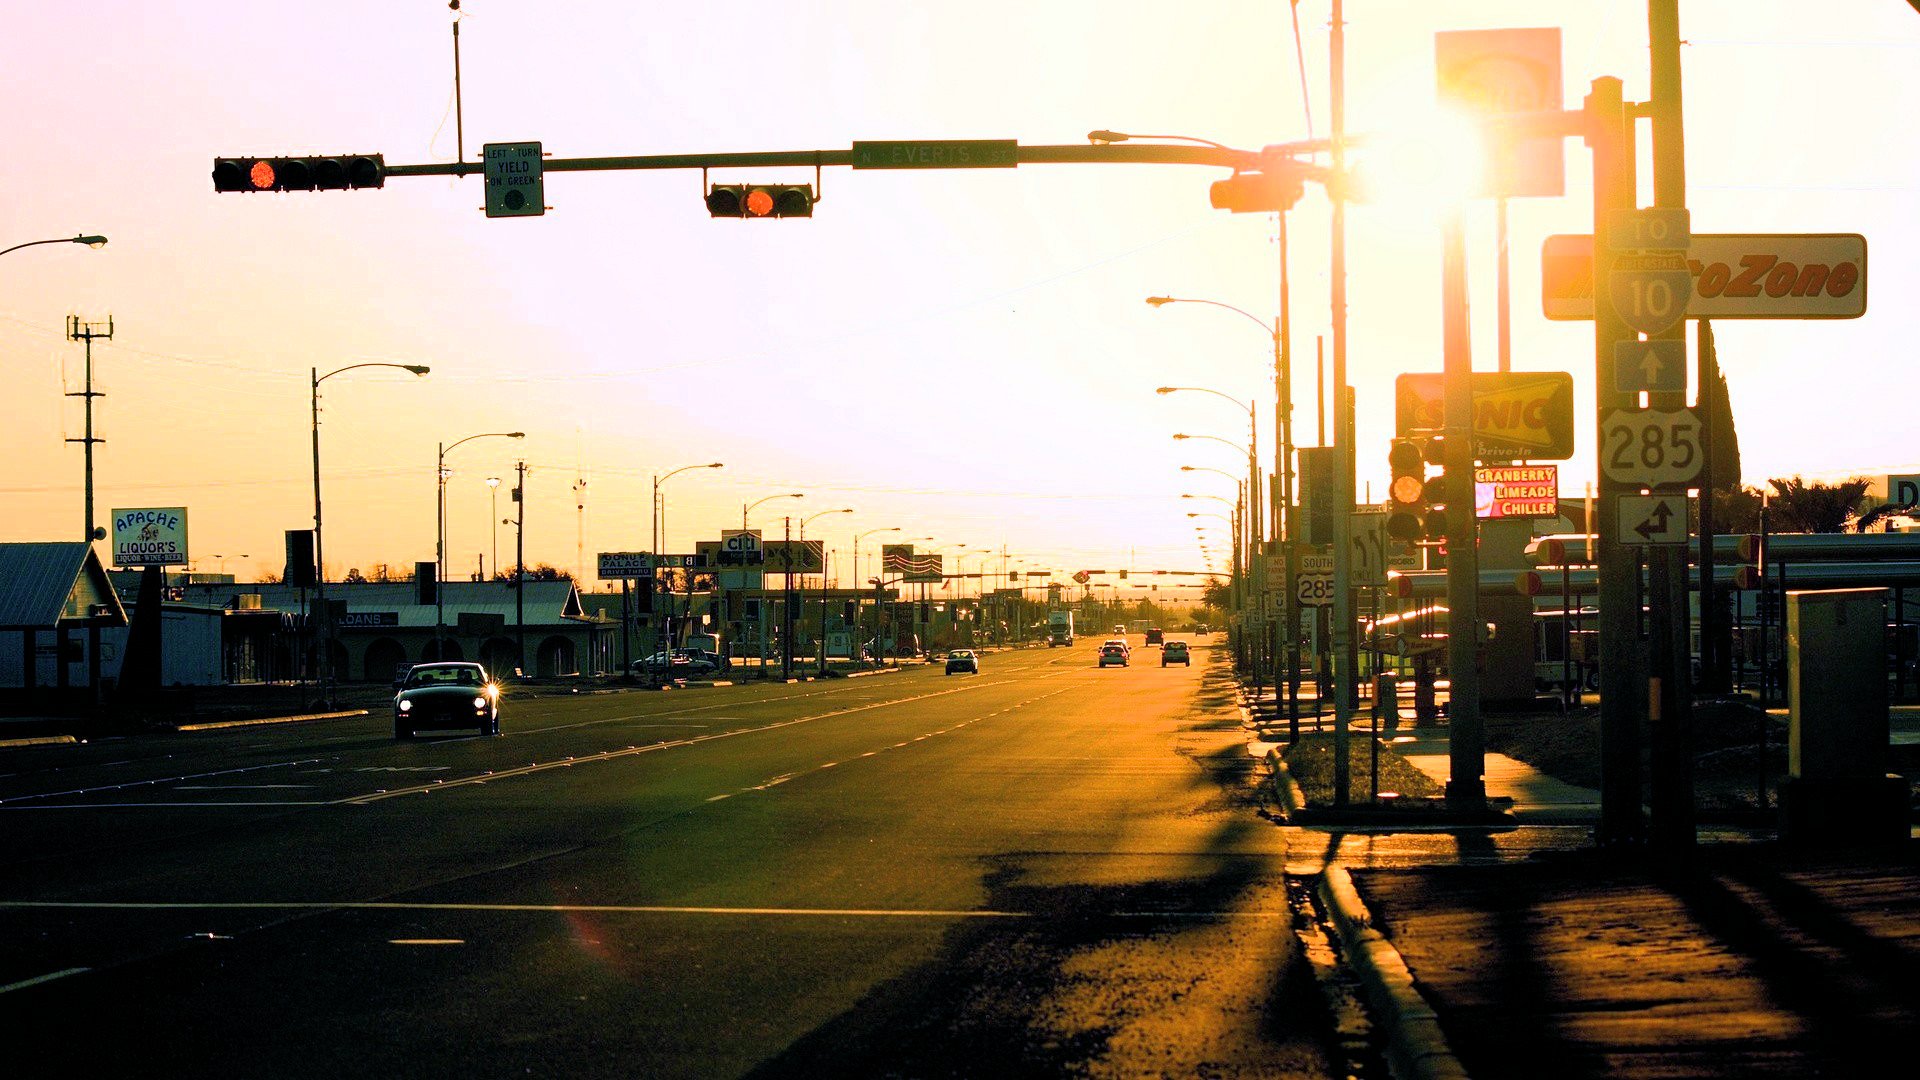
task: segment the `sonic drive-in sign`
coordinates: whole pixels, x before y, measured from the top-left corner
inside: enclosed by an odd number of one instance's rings
[[[1472,378],[1474,456],[1482,461],[1531,460],[1558,460],[1572,457],[1574,449],[1573,378],[1565,372],[1474,372]],[[1446,423],[1443,376],[1439,373],[1407,373],[1396,377],[1396,434],[1401,437],[1420,437],[1442,433]]]

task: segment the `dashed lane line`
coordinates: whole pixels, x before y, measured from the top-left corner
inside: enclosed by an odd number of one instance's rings
[[[74,902],[0,900],[0,910],[129,911],[387,911],[420,912],[653,914],[774,917],[977,919],[1028,919],[1057,917],[1048,912],[1002,910],[778,907],[663,905],[485,903],[481,902],[446,903],[385,901],[281,901],[177,902],[107,901]],[[1078,915],[1074,918],[1171,919],[1192,920],[1289,919],[1292,912],[1253,909],[1241,911],[1168,910],[1124,910]],[[88,970],[75,968],[0,988],[0,992]]]

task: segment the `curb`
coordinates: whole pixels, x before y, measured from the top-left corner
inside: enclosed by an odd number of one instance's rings
[[[1305,808],[1306,804],[1303,793],[1292,776],[1278,750],[1269,750],[1265,759],[1271,771],[1272,782],[1282,813],[1282,819],[1289,822]]]
[[[370,709],[353,710],[230,721],[183,725],[178,726],[173,730],[181,732],[215,730],[272,724],[365,716],[370,715]]]
[[[1357,893],[1348,870],[1337,862],[1329,864],[1320,874],[1314,890],[1340,940],[1346,963],[1357,975],[1368,1002],[1386,1032],[1386,1055],[1391,1074],[1404,1080],[1467,1080],[1469,1075],[1448,1044],[1436,1014],[1419,992],[1409,970],[1394,945],[1373,926],[1372,916]]]
[[[75,737],[70,735],[59,735],[57,736],[39,736],[0,740],[0,749],[22,747],[75,744],[80,741]]]

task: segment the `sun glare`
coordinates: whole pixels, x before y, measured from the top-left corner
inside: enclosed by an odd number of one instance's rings
[[[1479,124],[1461,112],[1436,106],[1417,116],[1407,116],[1403,126],[1366,135],[1363,144],[1352,151],[1352,169],[1356,175],[1356,200],[1399,214],[1423,217],[1438,221],[1447,209],[1460,205],[1477,192],[1486,168],[1487,144]]]

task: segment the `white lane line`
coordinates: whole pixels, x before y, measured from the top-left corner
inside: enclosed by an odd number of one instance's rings
[[[730,916],[971,919],[1024,919],[1057,917],[1041,912],[997,910],[839,908],[477,903],[417,903],[386,901],[307,902],[287,901],[232,902],[56,902],[0,901],[0,909],[187,911],[274,910],[541,913],[672,914]],[[1292,919],[1291,911],[1168,911],[1117,911],[1090,913],[1079,918],[1226,920],[1247,919]],[[15,986],[88,970],[80,967]]]
[[[181,781],[242,774],[269,769],[288,768],[296,766],[317,764],[321,759],[315,758],[219,770],[179,776],[164,777],[62,791],[15,796],[8,798],[0,798],[0,807],[30,801],[92,794],[105,791],[116,791],[145,786],[176,784]]]
[[[257,801],[185,801],[151,802],[77,803],[37,806],[0,806],[0,812],[48,812],[74,810],[161,809],[193,810],[211,808],[263,808],[310,807],[336,805],[332,800],[261,800]]]
[[[309,789],[314,785],[298,784],[236,784],[234,785],[179,785],[173,790],[184,791],[219,790],[224,791],[251,790],[300,790]]]
[[[84,973],[92,969],[85,967],[74,967],[20,981],[0,987],[0,995],[13,991],[23,989],[72,975]]]
[[[1066,692],[1073,688],[1067,687],[1015,703],[1005,708],[984,714],[953,724],[948,728],[921,735],[914,739],[860,754],[859,758],[868,758],[889,750],[905,748],[938,735],[944,735],[982,721],[1008,713]],[[764,791],[799,776],[836,767],[841,762],[829,762],[800,772],[786,774],[759,785],[751,786],[729,794],[743,794],[749,792]],[[727,796],[715,796],[706,800],[711,803]]]
[[[763,726],[725,731],[570,758],[555,762],[535,763],[517,768],[498,770],[475,776],[376,792],[337,800],[342,805],[362,805],[402,796],[445,790],[467,785],[528,775],[583,763],[607,761],[630,756],[684,747],[745,734],[763,733],[818,720],[838,717],[965,692],[996,684],[971,684],[964,686],[917,695],[863,704],[771,723]]]

